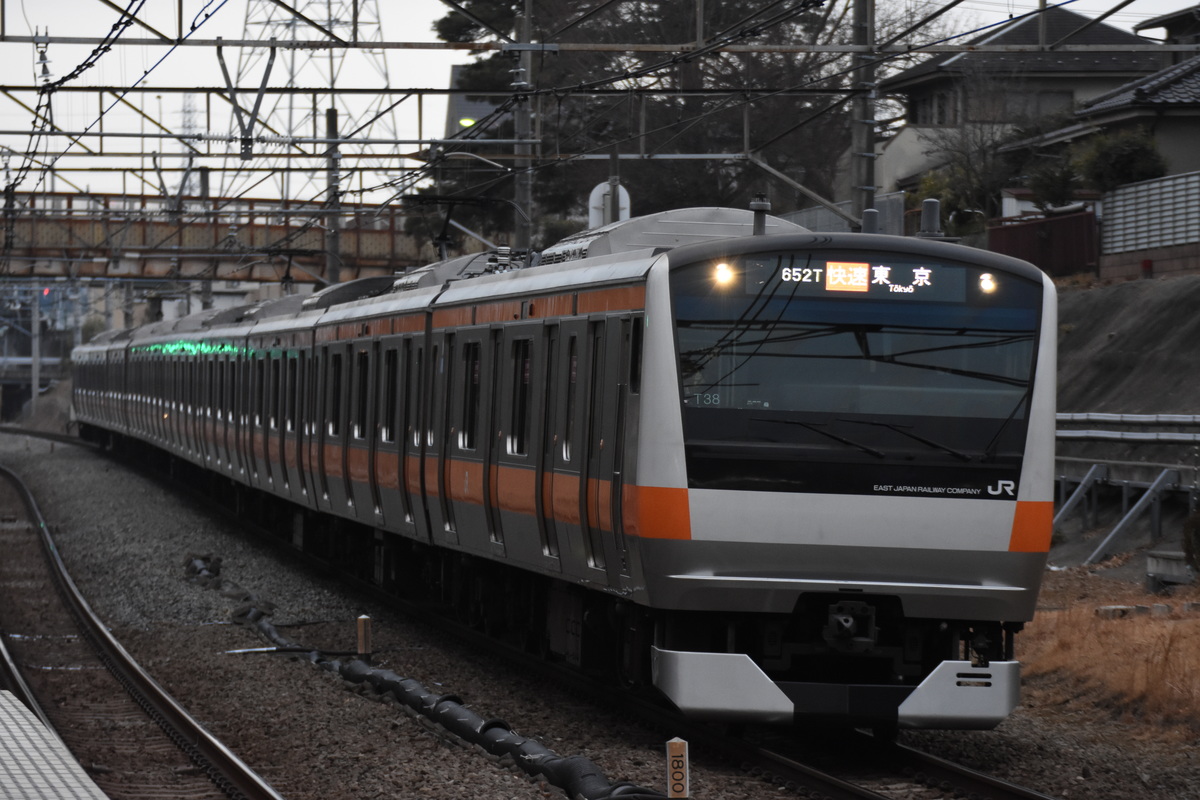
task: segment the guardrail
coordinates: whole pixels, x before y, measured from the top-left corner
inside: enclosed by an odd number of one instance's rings
[[[1055,527],[1080,508],[1088,525],[1096,510],[1098,490],[1102,487],[1118,488],[1121,492],[1121,518],[1083,563],[1096,563],[1111,554],[1120,537],[1143,515],[1150,512],[1151,538],[1156,543],[1162,537],[1162,503],[1169,493],[1186,493],[1189,514],[1200,506],[1200,464],[1177,464],[1097,458],[1081,458],[1061,455],[1057,457],[1060,504],[1053,522]],[[1200,444],[1200,432],[1157,430],[1119,430],[1114,428],[1138,428],[1161,427],[1179,428],[1200,427],[1200,415],[1184,414],[1136,414],[1081,412],[1056,414],[1057,423],[1109,426],[1113,428],[1061,428],[1055,431],[1059,442],[1084,441],[1134,444]],[[1139,491],[1141,496],[1134,500],[1134,494]]]

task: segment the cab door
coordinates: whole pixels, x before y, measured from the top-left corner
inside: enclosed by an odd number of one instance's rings
[[[570,368],[570,363],[562,351],[560,331],[558,324],[548,324],[543,331],[543,362],[545,366],[542,405],[543,410],[541,440],[537,464],[536,504],[540,538],[545,565],[556,570],[561,569],[559,536],[554,493],[554,483],[563,436],[563,422],[565,415],[564,371]]]
[[[629,366],[628,350],[629,318],[613,318],[589,321],[587,349],[587,404],[584,465],[585,470],[583,518],[588,565],[594,569],[604,571],[608,585],[620,585],[620,574],[628,572],[627,550],[621,518],[621,506],[624,480],[621,470],[624,438],[626,379]]]

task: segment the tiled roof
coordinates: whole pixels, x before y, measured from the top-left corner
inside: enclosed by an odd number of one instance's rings
[[[917,79],[939,73],[981,72],[1002,74],[1019,72],[1026,75],[1074,73],[1119,72],[1146,73],[1162,68],[1163,55],[1152,52],[1073,52],[1052,51],[1042,52],[982,53],[978,52],[941,54],[882,81],[884,87],[907,84]],[[1025,45],[1038,44],[1039,21],[1036,15],[1031,15],[973,40],[969,44],[1010,45]],[[1070,38],[1065,44],[1090,45],[1108,44],[1119,45],[1144,45],[1151,42],[1136,35],[1100,22]],[[1062,7],[1052,7],[1046,10],[1046,40],[1049,45],[1057,42],[1092,20]]]
[[[1096,98],[1077,112],[1077,116],[1087,117],[1119,109],[1136,107],[1167,108],[1186,106],[1200,107],[1200,55],[1189,59],[1150,75],[1128,83],[1109,93]]]

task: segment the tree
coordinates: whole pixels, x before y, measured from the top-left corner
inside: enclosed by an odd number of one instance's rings
[[[529,81],[534,92],[530,101],[542,147],[536,152],[535,200],[544,215],[582,217],[589,190],[609,176],[606,157],[611,151],[655,155],[657,159],[621,162],[622,179],[632,194],[636,215],[688,205],[745,205],[755,192],[766,191],[779,211],[797,207],[796,190],[748,161],[748,152],[822,196],[833,197],[849,135],[850,59],[844,54],[723,51],[679,57],[675,53],[642,49],[627,52],[563,51],[557,55],[537,54]],[[737,0],[703,4],[704,22],[698,27],[692,7],[668,0],[592,4],[591,12],[563,0],[532,0],[534,42],[610,44],[685,43],[703,39],[706,44],[848,43],[851,34],[848,22],[852,0],[784,4]],[[461,5],[474,19],[453,11],[434,25],[440,37],[451,42],[477,42],[516,30],[524,0],[462,0]],[[511,195],[511,180],[473,158],[439,162],[436,187],[427,191]],[[513,59],[495,52],[481,57],[467,69],[461,85],[482,92],[511,92]],[[477,136],[505,139],[512,132],[510,100]],[[475,219],[487,230],[504,231],[512,213],[501,205]],[[885,36],[911,21],[907,12],[891,12],[892,21],[878,24]],[[669,159],[679,155],[730,154],[725,160]]]
[[[1080,178],[1070,159],[1065,157],[1049,157],[1028,171],[1027,184],[1032,193],[1035,206],[1042,211],[1067,205],[1074,201],[1077,191],[1080,187]]]

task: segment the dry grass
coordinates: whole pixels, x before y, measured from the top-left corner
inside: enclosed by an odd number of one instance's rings
[[[1069,677],[1098,696],[1097,702],[1108,706],[1117,716],[1138,718],[1172,724],[1200,725],[1200,635],[1200,612],[1181,613],[1179,601],[1170,616],[1161,617],[1144,614],[1117,619],[1102,619],[1094,610],[1105,603],[1085,602],[1066,605],[1059,610],[1041,610],[1018,640],[1025,675],[1033,678],[1052,674]],[[1143,595],[1136,603],[1154,602]],[[1128,599],[1114,602],[1128,603]]]

